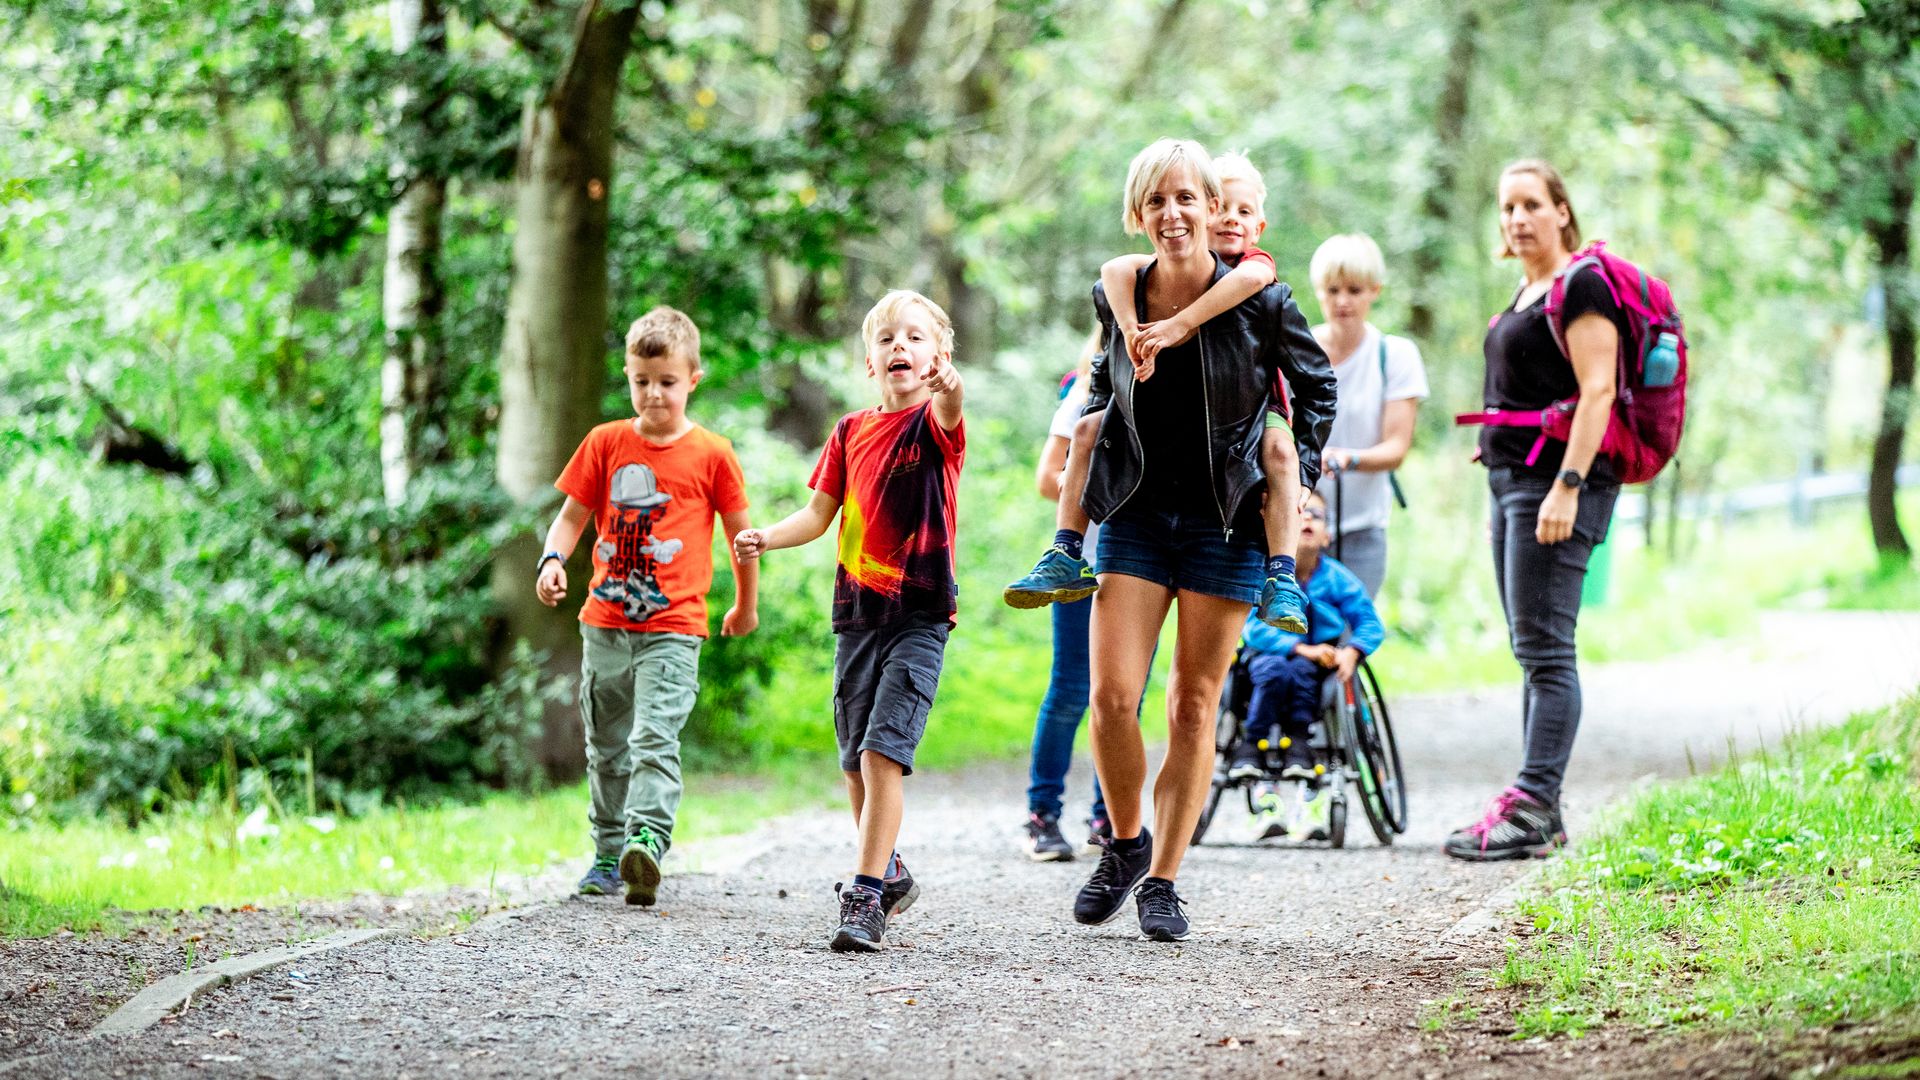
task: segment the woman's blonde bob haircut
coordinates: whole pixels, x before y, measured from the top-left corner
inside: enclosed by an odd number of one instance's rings
[[[873,349],[876,336],[880,328],[899,319],[907,306],[917,304],[925,309],[934,322],[941,353],[951,355],[954,344],[952,320],[941,307],[920,293],[911,290],[895,289],[887,293],[872,307],[863,320],[861,333],[863,342],[870,355]]]
[[[1221,196],[1219,175],[1207,150],[1197,141],[1162,138],[1140,151],[1130,163],[1124,194],[1123,227],[1128,235],[1137,235],[1147,231],[1142,212],[1146,198],[1160,183],[1166,174],[1183,165],[1191,168],[1209,200],[1217,206]]]
[[[1374,240],[1364,232],[1331,236],[1317,248],[1310,262],[1310,279],[1315,290],[1322,290],[1338,283],[1378,289],[1385,284],[1385,267],[1382,252]]]
[[[1560,229],[1560,238],[1566,251],[1571,252],[1579,251],[1582,237],[1576,214],[1571,204],[1564,179],[1552,165],[1541,159],[1522,159],[1509,164],[1501,173],[1501,180],[1518,173],[1530,173],[1540,178],[1546,186],[1549,198],[1556,207],[1565,207],[1569,221]],[[1503,259],[1516,257],[1506,241],[1503,228],[1495,256]]]

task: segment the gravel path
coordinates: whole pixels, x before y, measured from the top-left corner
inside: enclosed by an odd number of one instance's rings
[[[1472,1053],[1453,1052],[1418,1028],[1420,1002],[1456,992],[1497,957],[1498,940],[1442,946],[1440,935],[1526,868],[1465,865],[1441,857],[1437,842],[1504,782],[1518,754],[1517,691],[1392,701],[1410,776],[1413,830],[1390,848],[1375,847],[1356,814],[1360,846],[1337,852],[1235,842],[1247,823],[1226,809],[1209,843],[1190,854],[1181,881],[1197,931],[1174,947],[1141,941],[1129,914],[1103,928],[1073,925],[1069,902],[1092,863],[1032,865],[1016,850],[1024,774],[1008,766],[911,781],[903,850],[926,892],[895,924],[888,951],[868,957],[828,953],[834,881],[845,877],[852,832],[843,813],[790,818],[761,847],[716,873],[670,873],[657,910],[628,909],[617,900],[559,900],[488,918],[458,936],[370,943],[211,994],[181,1016],[133,1038],[68,1043],[8,1075],[302,1076],[344,1074],[564,1075],[613,1068],[650,1075],[927,1076],[1134,1075],[1158,1068],[1213,1075],[1511,1075],[1513,1071],[1586,1076],[1608,1071],[1555,1045],[1489,1045]],[[1914,686],[1920,615],[1770,615],[1755,649],[1588,671],[1587,726],[1573,764],[1567,814],[1576,839],[1596,808],[1647,776],[1685,775],[1689,750],[1701,764],[1797,724],[1823,723]],[[1084,798],[1085,762],[1072,777],[1074,806]]]

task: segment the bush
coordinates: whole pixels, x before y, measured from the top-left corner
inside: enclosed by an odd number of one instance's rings
[[[393,510],[376,501],[309,507],[239,481],[220,486],[100,468],[58,449],[28,453],[0,478],[17,512],[0,560],[0,594],[19,630],[0,650],[0,682],[10,688],[9,719],[0,740],[0,775],[16,812],[50,804],[140,814],[172,799],[192,799],[209,786],[273,784],[312,788],[320,799],[348,806],[528,780],[526,747],[538,714],[538,681],[525,654],[497,681],[489,663],[491,602],[479,578],[508,513],[484,470],[454,470],[423,478],[413,502]]]

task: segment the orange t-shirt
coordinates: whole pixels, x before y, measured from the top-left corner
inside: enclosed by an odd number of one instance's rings
[[[674,442],[663,444],[644,439],[629,419],[594,426],[576,451],[554,486],[593,511],[596,540],[592,553],[594,571],[579,619],[585,624],[610,629],[708,635],[706,595],[711,586],[714,516],[748,508],[742,471],[729,441],[696,425]]]

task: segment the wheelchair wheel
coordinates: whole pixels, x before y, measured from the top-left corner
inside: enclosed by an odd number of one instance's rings
[[[1321,797],[1330,798],[1327,825],[1329,846],[1335,849],[1343,848],[1346,840],[1347,812],[1346,798],[1338,793],[1323,793]]]
[[[1216,770],[1209,794],[1196,823],[1190,843],[1195,846],[1199,845],[1213,820],[1223,796],[1225,788],[1225,778]]]
[[[1363,661],[1353,681],[1354,707],[1352,715],[1353,763],[1358,773],[1361,802],[1373,831],[1382,844],[1389,844],[1394,834],[1404,832],[1407,827],[1407,804],[1401,761],[1384,698],[1380,691],[1377,677]]]

